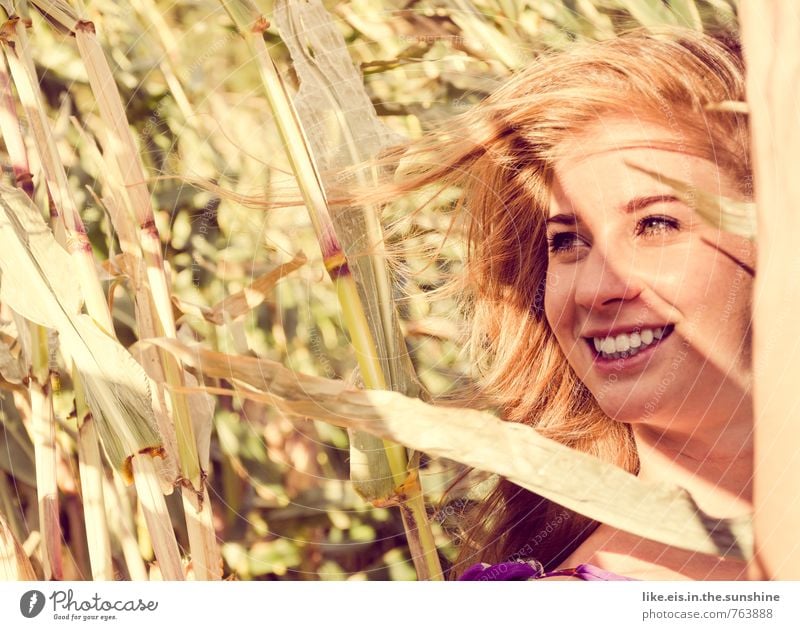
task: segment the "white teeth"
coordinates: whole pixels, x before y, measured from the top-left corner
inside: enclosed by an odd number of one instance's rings
[[[596,337],[592,338],[593,343],[595,350],[608,358],[615,358],[631,356],[663,337],[666,327],[651,329],[646,329],[639,332],[635,332],[628,334],[624,333],[611,337],[600,338]]]

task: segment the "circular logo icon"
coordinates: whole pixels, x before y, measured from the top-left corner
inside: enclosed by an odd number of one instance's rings
[[[45,596],[41,591],[35,590],[30,590],[23,594],[20,600],[20,610],[23,616],[27,618],[31,618],[35,617],[42,612],[45,604]]]

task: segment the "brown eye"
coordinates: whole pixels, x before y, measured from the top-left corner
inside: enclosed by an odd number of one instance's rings
[[[578,245],[580,238],[575,232],[561,232],[547,238],[549,251],[552,253],[558,253],[571,251],[575,249]]]
[[[680,222],[671,217],[660,215],[651,215],[638,220],[636,231],[637,235],[648,237],[661,235],[671,231],[680,229]]]

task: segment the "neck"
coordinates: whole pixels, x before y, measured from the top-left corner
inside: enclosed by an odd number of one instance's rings
[[[696,420],[683,422],[673,418],[661,423],[652,418],[645,424],[633,424],[633,433],[640,459],[639,478],[651,482],[678,485],[687,490],[702,511],[715,518],[731,518],[752,513],[753,441],[753,423],[752,400],[748,395],[733,413],[722,413],[715,417],[705,414],[699,424]]]

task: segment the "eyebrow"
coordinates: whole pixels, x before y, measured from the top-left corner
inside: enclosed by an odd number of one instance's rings
[[[632,198],[619,209],[626,214],[635,212],[657,203],[682,202],[677,196],[669,194],[663,194],[659,195],[652,195]],[[561,213],[548,218],[545,225],[555,224],[568,225],[574,225],[580,221],[576,214],[567,214]]]

